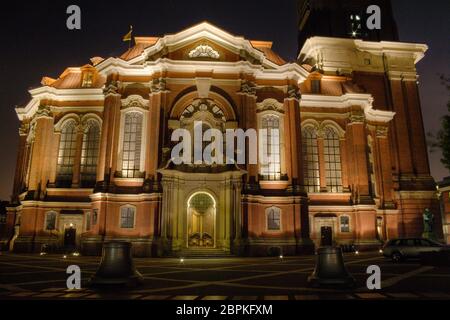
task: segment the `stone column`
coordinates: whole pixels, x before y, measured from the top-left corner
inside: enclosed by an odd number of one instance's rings
[[[146,164],[145,168],[146,174],[146,179],[155,180],[157,179],[157,171],[160,158],[160,125],[162,94],[164,93],[158,92],[150,94],[150,101],[147,124],[148,123],[147,133],[148,137],[147,139],[146,156]]]
[[[349,189],[349,184],[348,163],[347,150],[347,146],[346,139],[345,138],[340,140],[340,145],[341,163],[342,179],[343,191],[348,193]]]
[[[239,243],[242,238],[243,234],[243,218],[241,210],[241,182],[237,180],[233,180],[233,187],[232,185],[233,190],[234,218],[235,226],[234,224],[235,232],[235,240]]]
[[[119,128],[115,128],[118,115],[120,118],[120,104],[121,106],[120,95],[118,92],[118,83],[115,81],[111,81],[106,87],[104,91],[105,97],[102,128],[101,135],[101,140],[97,170],[97,181],[104,181],[109,180],[109,175],[111,170],[112,160],[112,155],[114,136],[115,131],[120,129]],[[114,172],[110,173],[114,175]]]
[[[50,167],[52,152],[51,152],[54,141],[54,120],[49,107],[40,107],[36,114],[35,141],[34,140],[33,152],[31,156],[31,164],[29,184],[29,191],[35,191],[40,190],[40,194],[35,194],[35,198],[39,198],[44,195],[47,183],[50,177]]]
[[[355,190],[353,190],[354,199],[357,204],[372,204],[373,202],[370,195],[367,152],[367,141],[365,127],[365,118],[362,110],[354,110],[350,117],[350,121],[347,126],[347,133],[350,137],[349,154],[352,160],[349,169],[354,171],[352,184]]]
[[[256,102],[257,98],[256,93],[256,84],[251,81],[244,80],[241,85],[241,90],[239,93],[241,97],[241,105],[242,115],[240,121],[240,127],[246,129],[258,129],[257,117],[256,110]],[[246,181],[250,188],[254,187],[257,183],[258,179],[258,165],[251,164],[253,165],[248,164],[249,156],[249,144],[247,140],[245,145],[246,151],[246,165],[245,167],[248,173],[247,176],[247,181]]]
[[[23,125],[19,131],[20,138],[19,136],[19,142],[18,153],[16,161],[16,167],[14,181],[12,201],[13,204],[18,203],[18,198],[25,184],[25,179],[27,168],[26,169],[27,163],[27,148],[28,150],[27,141],[27,137],[29,132],[28,127],[27,129]]]
[[[291,137],[291,149],[292,171],[292,185],[294,193],[299,195],[300,205],[294,205],[295,217],[300,219],[300,235],[296,231],[297,251],[299,253],[314,253],[314,245],[310,238],[309,213],[309,200],[304,188],[304,174],[303,159],[301,117],[300,101],[301,97],[299,89],[295,86],[289,86],[287,97],[284,102],[286,110],[289,110],[289,118]]]
[[[290,140],[291,162],[291,172],[294,188],[300,184],[300,180],[304,180],[300,173],[302,172],[302,146],[301,142],[302,140],[301,129],[300,108],[298,104],[298,100],[293,98],[289,98],[284,100],[284,106],[287,111],[289,116],[286,120],[289,124],[289,129],[291,136]]]
[[[378,164],[377,167],[380,171],[377,175],[379,178],[379,183],[381,199],[381,204],[382,208],[386,208],[391,209],[395,207],[393,200],[393,186],[392,169],[392,165],[389,141],[388,134],[388,126],[378,126],[376,129],[375,150],[373,151],[374,155]]]
[[[413,174],[413,169],[412,154],[413,150],[410,138],[408,119],[409,118],[407,106],[405,103],[404,91],[402,81],[398,79],[391,80],[391,90],[393,105],[393,110],[396,114],[393,122],[396,133],[399,163],[398,162],[400,174]]]

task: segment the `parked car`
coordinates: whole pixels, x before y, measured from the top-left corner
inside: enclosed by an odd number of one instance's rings
[[[420,253],[431,252],[438,252],[446,250],[450,250],[450,247],[435,241],[429,239],[417,238],[410,238],[408,239],[394,239],[387,242],[382,249],[382,252],[385,257],[390,258],[395,262],[399,262],[408,259],[416,259],[420,258]]]

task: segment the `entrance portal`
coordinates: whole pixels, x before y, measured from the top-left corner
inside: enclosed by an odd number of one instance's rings
[[[187,206],[188,222],[188,247],[200,247],[211,248],[215,247],[215,224],[216,206],[214,198],[209,194],[205,192],[197,192],[189,198]]]
[[[68,250],[74,250],[76,247],[76,229],[72,227],[68,227],[70,228],[66,228],[64,234],[64,247]]]
[[[332,241],[333,241],[332,237],[333,233],[332,231],[332,227],[323,226],[322,228],[321,226],[321,246],[332,246]]]

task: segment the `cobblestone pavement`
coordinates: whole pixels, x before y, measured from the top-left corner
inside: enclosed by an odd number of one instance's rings
[[[179,259],[159,258],[134,259],[136,266],[145,279],[145,283],[140,287],[130,290],[99,291],[87,288],[87,283],[98,267],[99,257],[92,257],[52,255],[45,256],[2,253],[0,257],[0,300],[12,299],[127,299],[162,300],[281,300],[358,299],[369,300],[402,299],[429,299],[450,300],[450,268],[423,267],[417,262],[411,261],[399,264],[395,264],[375,253],[345,254],[346,267],[358,282],[353,290],[314,288],[307,287],[307,278],[314,270],[315,258],[311,256],[276,258],[254,258],[186,259],[182,264]],[[82,271],[82,290],[66,290],[66,270],[69,265],[78,265]],[[368,265],[379,265],[382,271],[382,291],[369,291],[366,287],[366,281],[369,276],[366,272]]]

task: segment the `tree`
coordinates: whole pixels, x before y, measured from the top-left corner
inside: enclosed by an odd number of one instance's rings
[[[441,149],[443,157],[441,161],[446,168],[450,171],[450,99],[447,104],[448,114],[442,118],[442,123],[441,128],[438,132],[433,142],[432,143],[432,147],[437,147]],[[446,77],[443,75],[441,75],[440,78],[444,86],[450,91],[450,77]]]

